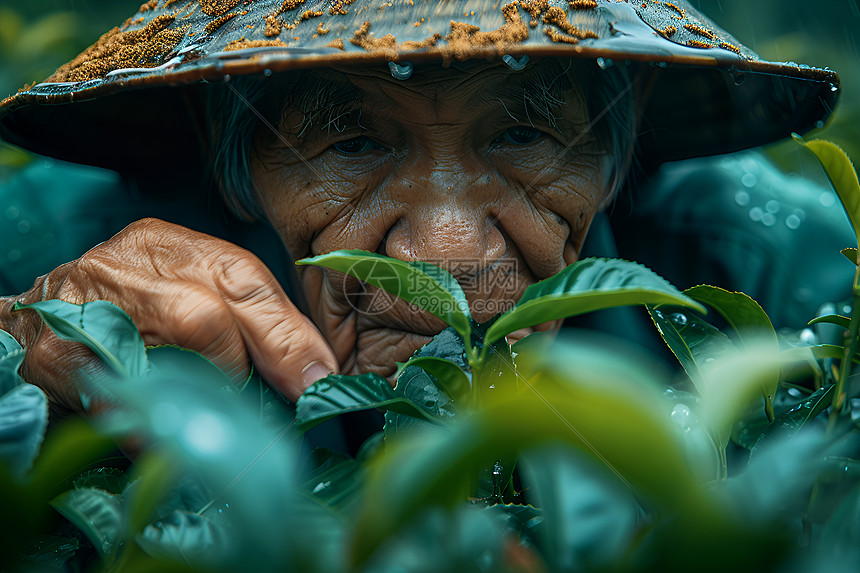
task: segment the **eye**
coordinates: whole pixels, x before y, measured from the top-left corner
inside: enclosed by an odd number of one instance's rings
[[[542,137],[543,133],[539,130],[531,127],[521,126],[517,126],[506,130],[502,135],[500,140],[517,146],[527,145],[536,141]]]
[[[360,136],[351,139],[340,141],[332,145],[333,149],[341,153],[348,155],[355,155],[378,149],[385,149],[382,146],[365,136]]]

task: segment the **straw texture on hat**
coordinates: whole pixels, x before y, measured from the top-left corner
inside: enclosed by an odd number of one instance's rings
[[[122,170],[140,170],[156,161],[169,163],[183,148],[195,144],[194,127],[181,86],[223,81],[232,75],[284,73],[292,70],[333,65],[389,66],[393,77],[408,81],[413,64],[437,61],[444,65],[468,59],[501,59],[515,69],[528,65],[528,57],[571,57],[648,68],[651,75],[644,96],[640,154],[646,164],[731,151],[768,142],[818,126],[830,114],[838,94],[838,77],[831,70],[764,61],[684,1],[620,0],[449,1],[430,0],[150,0],[137,13],[48,78],[0,102],[0,136],[11,143],[58,158]]]

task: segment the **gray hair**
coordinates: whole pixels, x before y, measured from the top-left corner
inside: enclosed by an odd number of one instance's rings
[[[238,216],[247,221],[265,219],[251,169],[251,160],[258,131],[266,124],[279,128],[285,102],[293,102],[303,114],[304,120],[292,129],[300,134],[313,126],[339,130],[339,121],[345,115],[360,108],[350,90],[332,90],[330,84],[301,81],[305,71],[286,75],[286,82],[258,76],[243,76],[232,79],[227,85],[212,86],[207,95],[207,126],[211,148],[212,174],[225,202]],[[614,197],[622,187],[632,162],[638,126],[638,111],[632,87],[635,80],[627,66],[598,67],[592,60],[560,62],[547,73],[538,74],[528,87],[526,105],[555,128],[555,110],[564,104],[564,94],[577,86],[582,90],[591,120],[591,126],[601,151],[611,158],[610,192]]]

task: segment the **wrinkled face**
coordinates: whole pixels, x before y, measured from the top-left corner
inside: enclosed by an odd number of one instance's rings
[[[286,103],[276,135],[264,128],[257,135],[251,168],[267,214],[294,259],[342,249],[362,249],[409,261],[426,260],[449,270],[463,285],[475,319],[480,323],[513,305],[527,286],[553,274],[575,261],[592,217],[610,201],[607,185],[610,160],[590,130],[587,109],[580,92],[560,67],[549,63],[514,72],[504,65],[481,64],[462,68],[417,68],[410,80],[396,80],[383,68],[317,71],[304,75],[305,94]],[[313,319],[334,350],[345,374],[372,371],[392,375],[395,361],[403,361],[445,327],[440,321],[387,296],[369,296],[362,284],[338,273],[311,267],[298,268]]]

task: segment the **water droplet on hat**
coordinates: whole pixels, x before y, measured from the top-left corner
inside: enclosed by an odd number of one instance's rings
[[[510,55],[505,54],[502,59],[511,69],[515,71],[519,71],[523,70],[529,61],[529,55],[523,55],[519,60]]]
[[[389,62],[388,64],[390,72],[393,78],[400,80],[406,80],[410,78],[413,73],[413,65],[408,62],[402,64],[398,64],[394,62]]]

